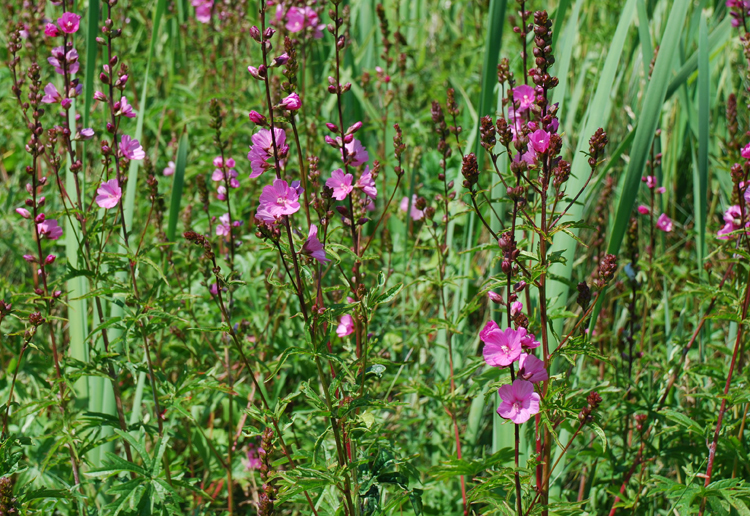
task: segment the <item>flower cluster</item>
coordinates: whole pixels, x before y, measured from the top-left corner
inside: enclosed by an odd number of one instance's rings
[[[202,23],[206,24],[210,23],[214,3],[213,0],[191,0],[191,4],[195,9],[196,20]]]
[[[526,352],[540,345],[533,334],[528,333],[526,328],[521,327],[517,329],[509,328],[502,330],[495,321],[489,320],[480,334],[480,338],[484,344],[483,353],[485,362],[490,366],[502,368],[511,367],[511,372],[517,362],[518,370],[513,383],[501,386],[498,392],[502,401],[497,411],[501,417],[512,420],[516,424],[524,423],[533,415],[539,412],[540,395],[534,391],[534,384],[548,380],[548,374],[543,362],[535,356]],[[511,311],[520,312],[522,305],[518,302],[514,302]]]
[[[321,22],[319,14],[311,6],[292,6],[287,8],[284,2],[278,2],[275,15],[275,22],[276,26],[284,26],[288,32],[297,34],[298,33],[306,34],[315,39],[319,39],[323,37],[323,31],[326,25]]]

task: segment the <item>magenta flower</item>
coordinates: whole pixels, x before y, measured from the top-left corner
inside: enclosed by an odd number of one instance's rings
[[[522,350],[521,339],[522,335],[520,331],[509,328],[501,331],[494,321],[489,321],[480,333],[480,338],[485,344],[483,351],[485,362],[489,365],[495,367],[505,367],[516,361],[520,355]]]
[[[122,96],[118,106],[116,102],[115,107],[117,110],[116,115],[120,115],[124,116],[128,118],[135,118],[137,114],[133,111],[133,107],[128,102],[125,96]]]
[[[227,236],[230,234],[231,230],[229,215],[229,213],[225,213],[224,215],[220,216],[220,223],[216,227],[216,236]]]
[[[250,146],[250,150],[247,157],[251,164],[252,171],[249,178],[255,178],[259,176],[268,169],[273,167],[267,161],[274,157],[273,141],[271,137],[271,130],[264,128],[252,136],[253,145]],[[274,135],[279,159],[281,159],[288,153],[288,147],[286,144],[286,134],[284,130],[280,128],[274,128]]]
[[[641,178],[642,182],[645,182],[648,188],[652,189],[656,187],[656,181],[657,181],[655,176],[646,176]]]
[[[195,8],[196,16],[196,20],[202,23],[206,24],[210,23],[212,10],[213,6],[213,0],[191,0],[191,5]]]
[[[673,223],[671,219],[667,215],[663,213],[659,217],[656,224],[657,228],[667,233],[673,231]]]
[[[266,117],[263,115],[254,110],[249,113],[249,120],[254,123],[262,125],[266,124]]]
[[[342,338],[347,336],[354,332],[354,322],[352,316],[347,314],[341,316],[339,320],[339,324],[336,330],[338,337]]]
[[[91,128],[84,128],[79,132],[78,132],[75,138],[75,140],[89,140],[95,136],[95,131]]]
[[[15,211],[21,216],[26,219],[30,219],[31,217],[31,213],[27,210],[24,208],[17,208]]]
[[[366,149],[358,139],[354,139],[350,142],[345,144],[346,153],[346,159],[349,164],[356,167],[369,161],[369,155]],[[343,160],[343,149],[341,152]]]
[[[548,373],[544,366],[544,362],[533,355],[522,353],[519,358],[518,364],[519,368],[518,373],[518,378],[529,381],[533,383],[537,383],[548,379]]]
[[[241,185],[237,179],[238,175],[237,171],[233,168],[229,168],[226,172],[220,168],[216,168],[212,174],[211,179],[214,181],[219,181],[223,182],[226,178],[231,188],[237,188]],[[233,164],[234,164],[234,160],[231,160]]]
[[[520,328],[518,332],[522,332],[523,336],[521,338],[521,344],[524,349],[533,349],[538,347],[542,344],[536,340],[535,335],[527,332],[526,328]]]
[[[493,291],[489,291],[488,294],[488,298],[494,303],[504,305],[505,303],[503,298],[502,295],[498,294]]]
[[[280,106],[285,109],[294,111],[300,109],[301,105],[301,100],[297,93],[292,93],[284,98],[281,103]]]
[[[502,401],[496,412],[505,419],[509,419],[516,424],[521,424],[527,421],[540,410],[540,396],[534,390],[533,383],[522,379],[516,379],[513,383],[504,385],[499,388],[498,393]]]
[[[723,218],[725,222],[725,226],[717,233],[718,238],[724,240],[735,239],[737,235],[730,234],[741,229],[742,225],[742,211],[739,205],[733,205],[728,208],[725,213]],[[750,227],[750,221],[745,223],[745,227]]]
[[[534,88],[525,84],[516,87],[513,91],[513,101],[519,103],[517,110],[520,113],[528,111],[535,101],[535,95]]]
[[[295,213],[300,209],[300,205],[298,201],[299,195],[296,189],[289,186],[287,182],[281,179],[275,179],[272,185],[265,186],[260,196],[260,207],[266,213],[275,219],[285,215],[291,215]]]
[[[413,220],[418,221],[424,219],[424,211],[416,208],[416,204],[417,198],[416,194],[413,194],[412,197],[410,215]],[[403,197],[400,203],[400,207],[401,211],[406,212],[409,208],[409,201],[408,197]]]
[[[657,188],[656,188],[655,192],[658,194],[664,194],[666,191],[666,187],[662,186]]]
[[[109,209],[113,208],[117,206],[122,196],[122,190],[118,183],[117,179],[111,179],[102,183],[97,190],[97,196],[95,199],[96,203],[102,208]]]
[[[353,189],[353,185],[352,184],[353,178],[352,174],[345,174],[341,169],[337,169],[332,172],[331,176],[325,183],[327,187],[333,189],[333,198],[341,201],[345,199]]]
[[[64,74],[63,67],[63,63],[67,63],[67,70],[69,74],[74,74],[79,70],[78,55],[77,51],[75,49],[71,49],[66,53],[63,46],[52,48],[52,56],[48,58],[48,62],[52,65],[58,74]]]
[[[303,9],[295,7],[291,7],[287,12],[286,17],[287,19],[286,28],[289,32],[296,33],[302,31],[305,27],[305,15]]]
[[[330,261],[326,256],[323,244],[319,240],[317,235],[318,229],[315,224],[311,224],[308,237],[303,246],[302,253],[310,256],[319,262],[324,263]]]
[[[366,166],[364,171],[354,186],[361,189],[367,196],[374,200],[377,196],[377,190],[375,181],[373,178],[368,166]]]
[[[130,160],[141,160],[145,158],[145,154],[138,140],[134,140],[129,136],[124,133],[121,137],[120,146],[120,153],[126,158]]]
[[[650,208],[644,205],[639,205],[637,209],[640,214],[642,215],[646,215],[650,213]]]
[[[63,228],[59,226],[57,221],[54,219],[48,219],[37,224],[37,232],[40,237],[44,237],[50,240],[57,240],[61,236],[63,232]]]
[[[522,312],[523,308],[523,303],[519,301],[516,301],[511,304],[511,318],[514,318],[517,314]]]
[[[77,32],[79,28],[79,23],[82,16],[69,12],[65,12],[57,21],[59,27],[61,31],[65,33],[70,34]]]
[[[246,455],[247,459],[242,459],[242,463],[244,464],[246,471],[253,470],[260,470],[262,466],[262,462],[258,455],[254,445],[250,444]]]
[[[61,34],[60,33],[58,29],[57,26],[51,23],[47,23],[44,32],[45,36],[50,37],[57,37]]]
[[[168,161],[168,166],[163,169],[163,175],[166,176],[170,176],[174,174],[176,166],[174,161]]]
[[[55,103],[59,103],[62,99],[62,98],[56,87],[51,83],[49,83],[45,86],[44,91],[45,95],[41,99],[42,103],[50,104]]]
[[[750,159],[750,143],[749,143],[744,147],[742,148],[741,152],[741,156],[746,159]]]
[[[545,131],[541,129],[538,129],[529,136],[529,141],[531,145],[535,152],[540,153],[546,153],[549,148],[550,139],[550,135]]]

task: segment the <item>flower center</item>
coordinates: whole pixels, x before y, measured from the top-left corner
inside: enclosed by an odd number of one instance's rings
[[[510,352],[510,348],[506,345],[502,345],[501,348],[502,352],[506,354],[509,354]]]
[[[518,401],[517,401],[513,403],[512,408],[516,413],[520,412],[521,408],[521,403]]]
[[[286,205],[287,199],[282,197],[278,197],[277,200],[277,204],[282,205],[282,206]]]

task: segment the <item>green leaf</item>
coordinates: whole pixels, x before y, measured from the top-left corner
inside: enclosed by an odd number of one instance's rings
[[[180,206],[184,185],[185,170],[187,165],[188,137],[187,128],[185,128],[179,142],[175,167],[175,171],[173,177],[172,192],[168,220],[167,239],[174,242],[175,238],[176,229],[180,214]]]

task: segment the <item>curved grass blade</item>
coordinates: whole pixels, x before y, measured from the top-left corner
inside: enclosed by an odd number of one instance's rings
[[[168,221],[167,237],[169,241],[174,241],[177,224],[180,213],[180,205],[183,191],[185,170],[187,162],[188,142],[188,135],[185,128],[179,142],[172,191]]]
[[[647,90],[639,118],[630,155],[630,159],[623,183],[607,250],[609,254],[618,255],[636,200],[641,178],[659,120],[668,90],[671,71],[676,51],[680,38],[673,36],[680,33],[684,23],[689,3],[685,0],[678,0],[672,7],[664,33],[661,46]],[[601,309],[602,297],[599,297],[591,318],[590,328],[594,327]]]

